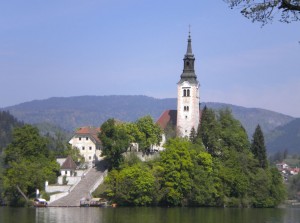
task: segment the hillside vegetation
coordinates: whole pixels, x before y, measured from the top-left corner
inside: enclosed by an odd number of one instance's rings
[[[89,125],[94,126],[99,126],[109,118],[113,118],[124,121],[134,121],[141,117],[148,115],[152,116],[156,121],[164,110],[177,110],[177,99],[173,98],[165,99],[160,99],[144,96],[78,96],[80,97],[57,98],[53,98],[42,100],[37,100],[20,104],[5,108],[5,110],[9,110],[13,115],[19,119],[31,124],[36,123],[48,122],[59,126],[67,130],[73,131],[77,127]],[[204,102],[200,104],[202,109],[205,105],[209,108],[216,109],[229,108],[232,112],[233,116],[241,122],[245,128],[249,136],[253,134],[255,128],[259,123],[265,133],[289,122],[295,118],[286,115],[258,108],[247,108],[228,104]]]
[[[298,118],[293,120],[285,125],[277,127],[266,135],[266,139],[268,143],[266,148],[272,148],[272,152],[276,152],[286,150],[290,153],[293,154],[299,154],[300,150],[300,118]]]
[[[5,148],[11,141],[12,139],[12,134],[13,130],[15,127],[19,127],[23,125],[23,123],[19,121],[13,116],[8,112],[4,111],[0,112],[0,153],[4,147]]]
[[[164,110],[177,110],[177,100],[174,98],[164,99],[160,99],[144,96],[79,96],[77,97],[69,97],[51,98],[43,100],[37,100],[28,102],[5,108],[2,110],[7,110],[17,118],[27,123],[33,124],[42,123],[49,123],[71,132],[75,129],[82,126],[99,126],[111,117],[119,120],[131,122],[135,121],[141,117],[148,115],[152,116],[154,120],[157,120]],[[231,110],[234,117],[240,121],[247,132],[249,139],[253,135],[255,127],[259,124],[266,136],[266,143],[269,154],[274,151],[287,149],[299,153],[299,147],[300,143],[297,135],[284,133],[286,128],[280,128],[296,119],[293,117],[264,109],[254,108],[247,108],[229,104],[205,102],[200,104],[202,109],[205,105],[209,108],[217,110],[227,108]],[[281,127],[273,133],[272,131],[278,127]],[[297,123],[291,124],[292,125],[299,126]],[[289,138],[293,135],[293,139]],[[279,139],[276,137],[282,137]]]

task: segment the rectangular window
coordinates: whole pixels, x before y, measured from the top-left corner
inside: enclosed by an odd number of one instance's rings
[[[91,156],[89,156],[89,160],[91,160]]]
[[[92,147],[90,145],[89,150],[92,150]]]
[[[79,137],[79,141],[81,141],[81,137]]]
[[[90,138],[86,137],[86,141],[87,140]]]
[[[82,150],[85,150],[85,147],[83,145]]]

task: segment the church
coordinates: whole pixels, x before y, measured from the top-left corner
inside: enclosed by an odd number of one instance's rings
[[[194,67],[195,63],[195,58],[192,52],[192,44],[190,32],[188,38],[187,50],[183,60],[183,71],[177,84],[177,110],[168,110],[164,111],[156,123],[164,130],[169,126],[173,129],[176,129],[176,136],[189,138],[191,133],[192,129],[197,130],[200,123],[200,117],[201,113],[200,110],[199,83],[196,76]],[[78,148],[81,154],[85,159],[85,161],[90,163],[102,159],[102,153],[101,142],[97,136],[100,130],[99,128],[87,127],[78,128],[69,142],[72,146]],[[162,141],[159,145],[151,145],[151,151],[159,151],[164,150],[163,146],[166,140],[166,136],[164,133]]]
[[[192,44],[190,32],[189,31],[187,50],[183,60],[184,64],[183,67],[183,71],[177,84],[177,110],[165,110],[157,121],[157,123],[162,129],[166,129],[170,125],[174,127],[176,126],[176,135],[179,137],[189,137],[192,129],[197,130],[200,123],[200,114],[201,116],[200,107],[200,96],[199,91],[200,85],[197,79],[197,74],[196,76],[194,67],[195,63],[195,58],[192,52]]]

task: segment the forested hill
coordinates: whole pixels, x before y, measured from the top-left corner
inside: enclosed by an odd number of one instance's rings
[[[266,135],[267,149],[270,148],[272,149],[272,152],[276,152],[286,150],[288,150],[289,153],[294,154],[299,154],[300,150],[300,118],[298,118],[293,120],[285,125],[277,127]]]
[[[0,155],[2,150],[2,149],[6,147],[7,144],[11,142],[12,138],[12,132],[15,127],[19,127],[23,125],[23,123],[19,121],[8,112],[4,111],[0,112]]]
[[[63,97],[32,101],[5,108],[3,110],[9,110],[15,117],[28,123],[41,123],[46,122],[57,125],[67,130],[72,131],[76,128],[88,125],[95,126],[99,126],[105,121],[110,118],[115,118],[124,121],[134,121],[139,118],[146,115],[151,115],[156,121],[164,110],[173,109],[177,109],[177,102],[175,98],[163,99],[157,99],[145,96],[80,96],[76,97],[71,97],[63,98]],[[207,102],[200,104],[202,108],[205,104],[208,108],[218,109],[227,107],[232,110],[234,117],[239,119],[251,137],[257,124],[260,124],[265,134],[279,126],[286,124],[295,118],[263,109],[253,108],[247,108],[228,104]]]

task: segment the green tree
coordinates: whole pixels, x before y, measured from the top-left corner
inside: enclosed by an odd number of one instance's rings
[[[233,149],[238,151],[249,150],[249,146],[250,147],[248,138],[247,134],[245,130],[239,121],[234,118],[230,110],[226,109],[219,111],[219,121],[221,128],[221,132],[219,141],[221,141],[223,148],[225,145],[225,147]]]
[[[211,155],[215,156],[220,153],[221,144],[220,139],[221,141],[221,134],[220,136],[221,127],[217,119],[216,113],[211,109],[210,109],[205,106],[202,112],[201,123],[200,129],[199,129],[197,137],[201,137],[204,146],[208,153],[213,154]]]
[[[145,135],[141,132],[136,124],[137,123],[122,123],[118,126],[122,129],[128,134],[129,139],[130,143],[134,143],[143,141],[144,139],[145,141]]]
[[[251,146],[251,150],[254,155],[255,158],[258,159],[259,163],[259,166],[263,168],[267,168],[268,167],[268,163],[267,159],[266,150],[263,133],[260,127],[260,125],[258,125],[255,130],[252,141]]]
[[[297,175],[289,177],[288,182],[288,198],[292,200],[294,199],[298,199],[298,195],[297,195],[300,191],[300,174],[297,174]]]
[[[191,176],[192,176],[192,188],[188,195],[189,205],[194,206],[220,206],[220,195],[221,197],[220,190],[221,182],[216,173],[216,165],[213,160],[213,157],[209,153],[205,152],[196,153],[196,151],[192,151],[192,154],[194,166]]]
[[[47,146],[47,140],[43,137],[40,136],[38,130],[34,127],[29,125],[25,125],[22,127],[14,129],[13,136],[13,140],[4,151],[4,160],[6,168],[3,174],[3,179],[4,195],[10,204],[17,204],[21,199],[21,194],[26,200],[37,188],[42,189],[46,180],[53,184],[56,179],[56,175],[59,170],[59,166],[55,159],[51,154]]]
[[[255,207],[275,207],[278,205],[285,199],[286,195],[286,190],[283,181],[282,177],[276,168],[272,168],[268,169],[258,168],[257,171],[253,177],[251,181],[252,187],[251,185],[252,190],[249,191],[250,195],[252,199],[252,205]]]
[[[189,138],[192,143],[196,143],[197,138],[197,134],[195,129],[196,128],[192,127]]]
[[[162,131],[160,127],[155,123],[154,122],[151,116],[146,116],[137,120],[136,124],[139,130],[142,134],[142,138],[141,136],[138,141],[140,149],[144,151],[145,151],[151,147],[153,145],[157,145],[161,142],[162,136]]]
[[[13,134],[13,140],[4,151],[5,157],[5,164],[9,164],[9,162],[16,161],[16,162],[20,160],[25,157],[31,159],[36,159],[40,157],[41,156],[49,157],[50,156],[50,152],[47,147],[48,142],[46,138],[40,136],[38,129],[30,125],[25,125],[22,127],[14,129]]]
[[[161,160],[160,164],[163,170],[162,189],[165,193],[164,197],[162,202],[168,205],[176,206],[181,205],[187,205],[186,195],[188,194],[192,187],[192,180],[190,175],[193,169],[193,164],[191,155],[189,151],[191,144],[188,140],[179,138],[175,138],[168,141],[165,146],[166,150],[161,153]]]
[[[287,195],[286,185],[284,183],[282,176],[276,167],[271,167],[270,169],[269,167],[269,172],[271,180],[269,196],[273,199],[273,207],[276,207],[286,199]]]
[[[239,121],[234,118],[230,110],[224,109],[219,111],[218,118],[220,125],[220,139],[221,147],[219,159],[220,164],[219,167],[219,176],[222,181],[222,190],[223,201],[225,206],[246,206],[246,207],[251,205],[251,201],[248,197],[248,191],[250,184],[250,178],[251,174],[255,171],[254,167],[256,163],[250,151],[250,145],[247,134],[245,130]]]
[[[3,182],[2,178],[3,180],[3,175],[4,167],[3,158],[1,154],[0,156],[0,206],[3,202]]]
[[[295,21],[299,21],[300,17],[300,0],[222,0],[228,3],[231,8],[236,8],[234,7],[241,8],[241,12],[246,18],[251,19],[253,23],[256,21],[265,24],[273,20],[276,15],[280,15],[279,21],[289,23]]]
[[[248,199],[248,194],[249,190],[254,190],[250,186],[250,179],[252,172],[255,172],[255,169],[253,169],[253,163],[255,163],[255,159],[251,159],[251,152],[247,153],[244,151],[240,152],[233,149],[229,149],[226,151],[226,155],[219,159],[218,174],[219,178],[221,179],[222,185],[219,190],[221,201],[225,206],[241,207],[246,207],[251,206],[251,200]]]
[[[169,139],[165,145],[165,150],[160,153],[160,157],[150,162],[141,163],[136,156],[128,157],[118,170],[112,170],[106,182],[99,189],[103,195],[122,205],[151,205],[184,206],[221,206],[244,207],[275,207],[285,198],[285,191],[282,179],[277,169],[267,167],[263,168],[259,165],[259,161],[251,151],[251,146],[246,133],[240,122],[233,118],[230,110],[226,109],[216,112],[210,109],[205,108],[202,113],[201,126],[194,142],[184,138],[177,138]],[[134,126],[123,126],[127,133],[137,132]]]
[[[125,129],[113,119],[108,119],[107,121],[103,123],[101,127],[101,131],[99,135],[99,139],[101,140],[103,147],[103,155],[105,155],[107,160],[108,160],[112,168],[118,168],[124,159],[122,154],[126,151],[129,146],[130,142],[130,138]]]
[[[111,171],[106,179],[104,184],[106,184],[101,187],[105,187],[102,194],[103,194],[114,201],[121,205],[145,206],[151,204],[153,200],[154,187],[155,179],[150,170],[145,165],[141,164],[134,164],[134,165],[126,167],[118,171],[116,170]]]

